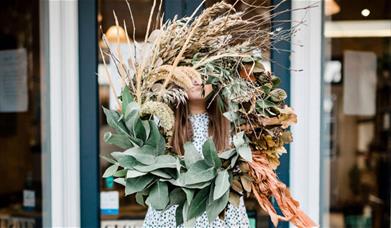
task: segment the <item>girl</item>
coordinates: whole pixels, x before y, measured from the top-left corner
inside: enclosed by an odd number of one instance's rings
[[[230,139],[229,122],[222,114],[222,112],[217,105],[216,99],[208,106],[209,102],[205,99],[212,91],[212,85],[204,85],[204,97],[202,94],[202,81],[193,80],[193,87],[187,92],[188,96],[188,102],[184,105],[182,105],[175,110],[175,130],[172,142],[172,147],[178,154],[183,155],[183,144],[188,141],[192,141],[198,152],[202,154],[202,145],[210,135],[213,139],[218,151],[222,151],[230,146]],[[245,228],[249,227],[249,223],[242,196],[241,196],[239,208],[229,203],[225,215],[225,219],[216,218],[213,222],[209,224],[206,212],[197,218],[194,226],[202,228],[211,227],[215,228],[219,227],[223,228],[228,227],[241,228]],[[149,208],[144,221],[144,228],[166,228],[177,227],[175,216],[175,212],[176,206],[174,206],[163,212],[154,210],[153,208]],[[183,227],[183,223],[182,225],[178,227]]]

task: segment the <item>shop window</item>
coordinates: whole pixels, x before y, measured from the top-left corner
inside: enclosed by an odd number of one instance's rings
[[[15,1],[0,1],[1,12],[0,17],[0,147],[0,171],[2,175],[0,183],[0,227],[41,227],[43,223],[42,215],[45,210],[43,203],[45,195],[42,194],[43,178],[42,168],[43,164],[43,138],[41,133],[44,125],[47,121],[41,115],[42,110],[46,107],[41,101],[43,83],[41,79],[40,18],[40,5],[38,0],[31,1],[23,0]]]
[[[333,1],[325,1],[325,26],[324,51],[325,55],[323,85],[323,105],[321,163],[321,213],[322,227],[390,227],[390,198],[391,140],[391,27],[390,1],[382,0],[370,2],[361,0],[352,2],[347,0]]]

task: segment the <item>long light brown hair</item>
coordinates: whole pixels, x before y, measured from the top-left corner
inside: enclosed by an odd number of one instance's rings
[[[230,128],[230,124],[228,120],[223,116],[225,109],[217,104],[222,101],[220,97],[216,97],[216,98],[212,100],[210,106],[208,100],[206,109],[209,116],[209,125],[208,127],[209,135],[213,140],[216,146],[218,152],[221,152],[229,147]],[[172,148],[177,154],[182,155],[184,154],[183,144],[188,141],[191,141],[193,134],[192,127],[189,118],[190,113],[189,102],[185,104],[180,104],[175,110],[175,127],[173,137],[171,143]]]

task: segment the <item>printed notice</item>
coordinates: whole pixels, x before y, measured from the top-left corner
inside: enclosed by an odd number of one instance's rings
[[[100,193],[100,200],[101,214],[106,215],[118,215],[119,213],[119,192],[117,191],[106,191]]]
[[[23,193],[23,206],[25,207],[29,207],[34,208],[35,206],[35,192],[31,190],[24,190]]]
[[[25,49],[17,49],[13,50],[8,50],[0,51],[0,112],[22,112],[27,111],[28,105],[27,78],[27,54]]]

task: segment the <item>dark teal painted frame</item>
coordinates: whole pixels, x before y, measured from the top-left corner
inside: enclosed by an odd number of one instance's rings
[[[273,73],[281,78],[281,87],[287,92],[288,96],[286,102],[289,106],[290,102],[290,97],[291,91],[290,87],[291,85],[290,72],[291,68],[290,57],[290,51],[282,51],[278,52],[277,49],[284,50],[291,50],[291,41],[280,41],[273,44],[274,48],[271,50],[271,69]],[[290,22],[286,22],[282,23],[277,21],[291,21],[291,1],[277,0],[271,0],[272,5],[276,5],[283,1],[285,1],[273,11],[273,14],[287,10],[285,12],[280,14],[272,18],[272,31],[278,28],[282,28],[282,29],[287,31],[291,29],[291,25]],[[285,147],[288,153],[284,154],[280,159],[280,165],[277,170],[278,177],[282,181],[288,186],[290,185],[290,179],[289,175],[290,165],[289,163],[290,159],[290,146],[288,145]],[[289,223],[285,222],[280,222],[278,226],[280,228],[285,228],[289,227]],[[270,221],[270,227],[273,227],[273,225]],[[274,204],[277,209],[276,202]],[[282,211],[276,210],[280,213]]]
[[[80,137],[80,211],[81,227],[100,227],[100,210],[99,165],[99,116],[98,85],[96,73],[97,69],[97,0],[80,0],[78,3],[78,23],[79,45],[79,79]]]

